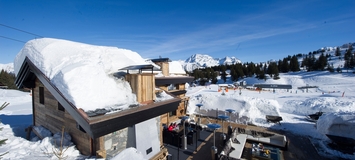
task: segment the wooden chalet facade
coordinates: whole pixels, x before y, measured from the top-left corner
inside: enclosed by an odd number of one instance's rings
[[[65,131],[70,134],[74,143],[79,151],[85,155],[95,155],[99,157],[109,158],[114,156],[124,149],[130,147],[134,147],[144,155],[147,159],[165,159],[168,150],[162,148],[162,132],[147,136],[144,127],[151,125],[158,128],[162,126],[161,124],[174,120],[186,113],[187,102],[188,98],[185,97],[185,83],[192,81],[192,77],[170,77],[155,78],[154,73],[125,74],[125,78],[130,83],[133,92],[137,95],[137,100],[141,105],[115,113],[94,116],[90,116],[82,110],[73,105],[43,73],[26,57],[17,75],[15,83],[19,88],[32,88],[33,126],[42,126],[48,129],[53,133],[60,132],[63,126]],[[155,87],[157,86],[177,96],[175,98],[160,102],[154,102],[155,96]],[[151,138],[156,138],[161,142],[158,145],[144,146],[141,141],[151,141]],[[171,84],[175,84],[176,90],[170,90],[165,88]]]

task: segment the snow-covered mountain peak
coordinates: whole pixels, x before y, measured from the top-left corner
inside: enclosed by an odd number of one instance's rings
[[[237,58],[233,56],[231,57],[226,56],[226,57],[219,60],[220,64],[223,65],[221,64],[225,65],[228,64],[226,65],[230,65],[238,63],[242,63],[241,60],[240,60]]]
[[[228,56],[224,58],[214,58],[208,55],[202,54],[195,54],[190,57],[183,63],[181,64],[183,65],[185,70],[190,71],[192,71],[197,68],[205,67],[209,67],[221,65],[229,65],[238,63],[242,63],[239,59],[232,56],[233,57],[228,57]]]
[[[219,64],[215,62],[218,61],[218,60],[208,55],[200,54],[194,54],[185,61],[187,63],[196,63],[203,67],[208,67],[217,65]]]
[[[14,73],[14,64],[13,63],[10,63],[6,64],[0,64],[0,71],[3,70],[9,73]]]

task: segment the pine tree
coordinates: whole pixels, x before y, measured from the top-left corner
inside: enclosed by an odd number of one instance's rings
[[[337,70],[337,72],[340,73],[341,71],[341,69],[338,65]]]
[[[350,56],[351,58],[353,48],[351,44],[350,44],[347,50],[346,51],[346,52],[344,56],[344,60],[350,60]]]
[[[316,64],[315,69],[320,70],[324,70],[324,69],[326,66],[328,62],[327,61],[326,55],[325,57],[323,53],[319,56],[318,61],[317,59],[315,66]]]
[[[308,60],[308,66],[307,71],[310,72],[308,71],[313,71],[316,67],[315,62],[316,60],[314,54],[311,56],[310,57]]]
[[[297,56],[293,55],[295,56],[292,56],[290,63],[290,70],[293,72],[300,71],[299,63],[298,60]]]
[[[258,79],[265,79],[266,80],[265,72],[264,71],[260,71],[260,73],[258,75]]]
[[[280,71],[284,73],[285,73],[289,72],[290,66],[288,60],[288,58],[284,58],[282,62],[281,68],[279,68]],[[282,60],[278,61],[281,62],[281,61]]]
[[[216,84],[218,82],[217,77],[217,73],[215,72],[212,73],[212,78],[211,82],[212,84]]]
[[[335,56],[341,56],[340,50],[339,47],[337,47],[335,52]]]
[[[353,54],[352,56],[351,54],[350,58],[349,62],[350,60],[349,64],[350,68],[354,68],[355,66],[355,59]]]
[[[238,78],[243,78],[244,77],[243,66],[240,64],[239,63],[236,67],[237,75]]]
[[[271,62],[268,67],[267,72],[267,74],[271,75],[269,76],[272,77],[280,74],[279,73],[279,72],[276,62]]]
[[[16,78],[14,74],[10,73],[6,72],[8,71],[2,70],[1,69],[0,76],[0,82],[7,86],[8,86],[9,89],[17,89],[16,84],[15,86],[15,82],[14,84]]]
[[[332,73],[334,72],[334,68],[333,63],[331,66],[328,62],[327,69],[328,71]]]
[[[248,74],[247,75],[248,77],[252,77],[255,73],[255,64],[252,62],[251,61],[247,67],[248,69]]]

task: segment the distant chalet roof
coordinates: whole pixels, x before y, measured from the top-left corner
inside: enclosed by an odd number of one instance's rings
[[[254,84],[254,87],[263,88],[267,88],[282,89],[292,89],[292,85],[278,84]]]
[[[15,81],[15,83],[18,88],[35,88],[35,82],[37,78],[48,90],[54,97],[65,109],[86,132],[88,134],[93,138],[97,138],[122,129],[161,115],[172,111],[176,110],[181,100],[180,98],[175,98],[159,102],[151,103],[146,105],[142,105],[123,110],[119,112],[107,114],[91,117],[81,109],[79,109],[66,98],[55,85],[51,82],[49,78],[44,75],[31,61],[27,56],[22,64]]]
[[[158,62],[170,62],[172,61],[168,58],[160,58],[156,59],[151,59],[151,61],[155,63]]]

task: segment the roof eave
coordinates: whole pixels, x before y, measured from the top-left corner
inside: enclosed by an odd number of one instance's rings
[[[158,86],[174,84],[178,84],[189,83],[193,81],[194,79],[194,77],[184,76],[180,76],[182,77],[155,77],[155,85]]]
[[[161,115],[177,109],[182,99],[176,98],[160,102],[153,103],[148,105],[141,106],[111,114],[101,115],[103,116],[93,117],[89,118],[91,129],[93,133],[94,137],[100,137],[121,129],[132,126],[136,124],[150,119]]]

